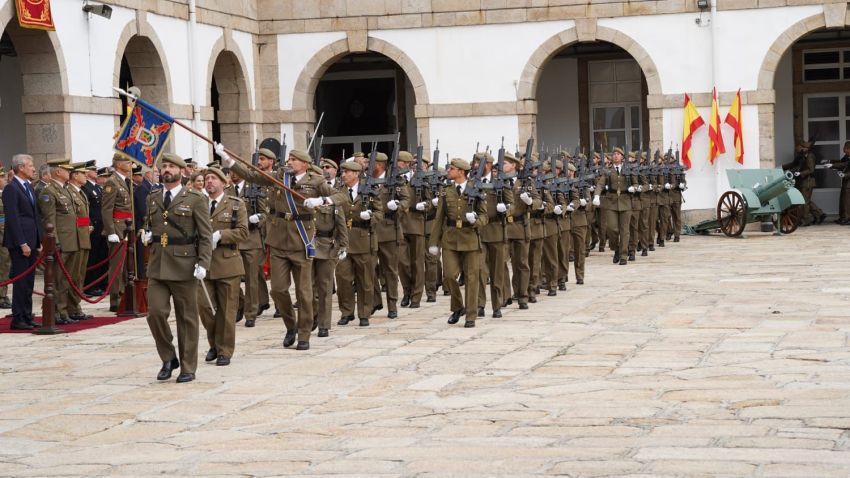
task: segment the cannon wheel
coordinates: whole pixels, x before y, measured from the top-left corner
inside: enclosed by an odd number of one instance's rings
[[[780,219],[779,230],[784,234],[792,234],[797,228],[799,226],[802,214],[802,205],[793,205],[781,213]]]
[[[742,195],[736,191],[726,191],[720,198],[717,208],[717,216],[720,229],[726,235],[730,237],[735,237],[740,236],[743,232],[747,222],[747,205],[746,201]]]

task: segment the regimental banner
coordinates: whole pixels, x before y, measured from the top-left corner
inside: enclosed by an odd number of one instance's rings
[[[117,154],[128,159],[149,167],[154,165],[164,151],[173,130],[173,118],[141,99],[136,99],[132,109],[121,129],[115,143],[114,148]]]
[[[17,11],[19,25],[23,28],[55,31],[55,26],[50,4],[50,0],[15,0]]]

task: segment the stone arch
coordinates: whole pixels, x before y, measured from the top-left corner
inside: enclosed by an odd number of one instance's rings
[[[153,29],[146,20],[145,16],[140,14],[136,22],[130,22],[124,29],[119,37],[113,69],[113,84],[118,85],[120,76],[122,57],[126,56],[136,86],[141,89],[143,97],[167,113],[171,113],[172,93],[170,81],[171,76],[165,53],[161,42]]]
[[[773,89],[775,73],[781,59],[785,52],[794,45],[794,43],[807,34],[815,30],[826,27],[826,21],[823,13],[819,13],[803,19],[795,23],[779,35],[773,43],[766,54],[759,71],[758,82],[758,89]]]
[[[67,71],[60,42],[56,32],[21,28],[17,25],[13,2],[8,2],[5,7],[0,9],[0,35],[7,32],[15,48],[22,81],[21,111],[24,117],[26,136],[26,152],[34,157],[37,163],[50,159],[60,157],[69,158],[71,153],[70,130],[70,119],[65,107],[64,97],[68,95]]]
[[[206,102],[210,109],[210,133],[212,138],[213,128],[213,120],[217,122],[220,133],[220,141],[237,151],[246,152],[251,150],[253,129],[252,125],[251,98],[250,86],[246,78],[246,68],[245,63],[239,52],[225,34],[213,47],[207,71]],[[212,87],[214,81],[218,92],[218,109],[214,111],[212,100]]]

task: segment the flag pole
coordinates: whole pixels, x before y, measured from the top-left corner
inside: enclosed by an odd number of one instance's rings
[[[302,200],[306,199],[304,196],[286,186],[283,182],[245,160],[227,148],[224,148],[226,153],[234,160],[238,161],[248,168],[258,173],[273,183],[278,187],[290,192],[294,196]],[[205,141],[214,147],[215,145],[214,141],[185,124],[176,118],[172,118],[173,123],[183,128],[192,134]],[[137,101],[138,98],[120,88],[114,87],[112,89],[120,94]]]

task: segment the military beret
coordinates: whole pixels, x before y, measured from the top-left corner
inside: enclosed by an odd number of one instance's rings
[[[567,151],[565,150],[561,150],[560,153],[560,155],[565,157],[568,158],[572,158],[571,154]]]
[[[614,147],[616,148],[613,148],[613,152],[616,152],[622,154],[620,155],[624,155],[625,154],[622,148],[618,147]]]
[[[411,162],[415,161],[413,156],[410,152],[406,151],[399,151],[398,157],[398,161],[401,162]]]
[[[601,156],[599,152],[594,151],[593,154],[593,158],[601,158]]]
[[[103,167],[105,168],[99,168],[97,171],[97,176],[100,177],[109,177],[111,173],[111,172],[108,167]]]
[[[628,157],[631,159],[635,159],[636,157],[636,155],[634,151],[631,151],[628,153]]]
[[[362,168],[360,164],[355,161],[347,161],[342,163],[341,168],[341,169],[346,170],[354,171],[358,172],[362,171]]]
[[[365,157],[365,153],[361,152],[355,152],[353,155],[353,157]]]
[[[317,174],[321,175],[323,174],[322,170],[319,166],[314,163],[311,163],[309,166],[309,170],[310,170]]]
[[[423,163],[429,164],[431,163],[431,159],[426,155],[423,155],[422,160]]]
[[[332,160],[327,158],[323,158],[320,163],[322,167],[326,166],[331,167],[335,169],[339,169],[337,163]]]
[[[450,165],[455,168],[460,169],[466,171],[470,171],[471,167],[470,163],[466,160],[459,158],[455,158],[450,161]]]
[[[130,161],[130,159],[117,153],[115,153],[112,159],[113,163],[121,161]]]
[[[227,178],[226,174],[222,171],[220,167],[216,165],[210,165],[204,172],[204,177],[209,174],[213,174],[219,177],[220,181],[226,182]]]
[[[545,171],[551,171],[552,169],[552,165],[550,161],[546,161],[542,163],[542,169]]]
[[[376,161],[379,162],[384,162],[388,161],[388,156],[385,154],[381,152],[378,152],[376,156]]]
[[[575,164],[569,163],[567,165],[568,170],[571,171],[576,172],[577,170],[576,166],[574,165]]]
[[[289,157],[304,162],[311,163],[312,161],[311,157],[305,152],[300,150],[292,149],[294,150],[289,151]]]
[[[490,153],[486,152],[478,152],[480,153],[475,153],[474,158],[480,161],[483,157],[487,163],[491,163],[491,164],[495,162],[495,159]]]
[[[515,157],[512,153],[508,152],[505,152],[504,159],[518,166],[521,164],[521,161]]]
[[[181,157],[176,154],[172,153],[164,153],[161,157],[162,162],[167,162],[175,165],[181,168],[186,168],[186,163]]]
[[[272,160],[276,161],[277,157],[275,153],[270,150],[266,148],[261,148],[258,150],[258,154]]]

